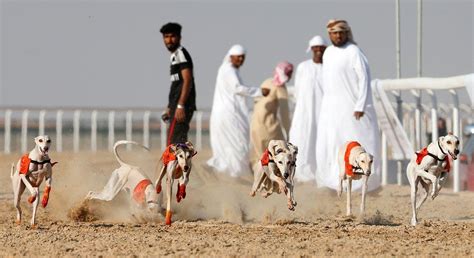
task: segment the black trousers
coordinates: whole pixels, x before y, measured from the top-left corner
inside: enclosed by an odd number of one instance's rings
[[[189,110],[185,109],[185,120],[182,122],[177,122],[175,116],[175,108],[170,111],[171,122],[168,130],[167,145],[179,143],[185,143],[188,139],[188,134],[190,127],[189,125],[192,119],[193,114],[195,110]]]

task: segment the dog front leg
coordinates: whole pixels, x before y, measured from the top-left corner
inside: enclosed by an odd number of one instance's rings
[[[21,224],[22,211],[20,203],[21,197],[25,189],[25,185],[22,182],[20,178],[15,176],[14,181],[13,179],[14,198],[14,205],[17,211],[17,215],[16,224],[19,225]]]
[[[265,166],[263,166],[255,172],[254,176],[254,180],[251,191],[249,195],[253,197],[254,195],[255,197],[256,192],[259,188],[263,182],[266,176],[266,174],[270,174],[268,172],[264,172],[265,169],[269,169]]]
[[[286,186],[288,190],[286,194],[287,198],[287,202],[288,208],[289,210],[294,211],[295,209],[294,205],[295,207],[296,202],[294,202],[293,197],[293,188],[292,184],[289,184]]]
[[[50,176],[48,177],[47,177],[45,181],[46,185],[44,189],[42,200],[42,206],[44,209],[47,205],[49,200],[49,196],[51,189],[52,177]]]
[[[351,193],[352,179],[349,177],[347,180],[347,194],[346,213],[347,216],[351,216],[352,212],[351,211]]]
[[[38,187],[35,187],[36,193],[36,197],[33,203],[32,217],[31,220],[30,224],[32,229],[36,229],[37,228],[36,221],[36,215],[37,209],[39,202],[39,191]]]
[[[421,177],[423,177],[431,181],[432,187],[431,196],[433,200],[436,196],[437,191],[438,187],[437,186],[438,182],[437,181],[437,177],[432,174],[429,173],[423,170],[419,170],[419,168],[416,172],[417,175]]]
[[[158,194],[161,192],[162,188],[161,184],[162,180],[162,179],[166,173],[167,167],[168,166],[163,165],[160,172],[158,177],[155,183],[157,195]]]
[[[363,213],[364,215],[365,209],[366,193],[368,185],[368,176],[366,175],[362,176],[364,177],[363,182],[364,180],[362,187],[362,197],[360,209],[360,214],[362,217]]]
[[[167,204],[165,220],[166,225],[170,226],[171,224],[172,213],[171,210],[171,204],[172,188],[173,182],[174,182],[172,174],[173,171],[168,171],[167,174],[167,190],[166,188],[167,196]]]

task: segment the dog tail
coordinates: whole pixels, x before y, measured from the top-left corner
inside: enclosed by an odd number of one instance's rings
[[[15,172],[15,164],[13,163],[11,163],[11,174],[10,176],[12,179]]]
[[[145,146],[134,141],[123,140],[119,140],[121,141],[118,141],[114,144],[113,151],[116,158],[120,165],[126,165],[130,166],[130,165],[126,163],[122,160],[118,154],[117,150],[118,146],[122,145],[131,144],[132,144],[143,147],[145,150],[150,151],[148,150],[150,149]]]

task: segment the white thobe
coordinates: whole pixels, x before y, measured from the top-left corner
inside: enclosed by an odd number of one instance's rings
[[[238,70],[229,63],[224,63],[219,69],[217,77],[213,103],[210,120],[210,139],[213,157],[206,163],[219,172],[225,172],[232,176],[237,177],[250,170],[248,154],[249,150],[249,127],[251,107],[247,98],[261,95],[259,87],[250,87],[243,85]]]
[[[296,169],[295,178],[299,181],[311,181],[315,179],[316,165],[316,149],[317,123],[322,95],[322,84],[321,80],[322,64],[316,63],[311,59],[299,64],[296,71],[295,80],[295,99],[296,103],[289,135],[289,141],[298,147],[298,154],[296,164]]]
[[[379,132],[370,85],[370,73],[367,59],[357,45],[349,43],[341,47],[330,46],[326,50],[323,57],[323,88],[324,94],[322,100],[317,135],[317,166],[316,179],[318,186],[337,189],[339,177],[338,154],[338,149],[348,141],[358,141],[368,152],[374,156],[374,163],[368,183],[370,191],[380,186]],[[353,181],[352,188],[356,190],[361,188],[362,180]],[[354,116],[354,111],[363,111],[364,115],[358,122]]]

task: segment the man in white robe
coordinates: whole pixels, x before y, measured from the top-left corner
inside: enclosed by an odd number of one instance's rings
[[[249,138],[249,128],[251,107],[247,98],[261,96],[260,88],[256,87],[250,87],[243,84],[239,74],[239,67],[243,64],[245,57],[245,49],[239,45],[234,45],[228,52],[218,72],[210,120],[210,139],[213,157],[206,163],[217,171],[226,173],[234,177],[240,176],[250,172],[250,166],[248,154],[250,141]]]
[[[328,187],[337,190],[339,174],[337,158],[338,149],[348,141],[358,141],[370,154],[374,155],[374,166],[368,182],[368,189],[372,190],[380,186],[379,130],[370,87],[370,74],[367,59],[360,49],[353,40],[351,29],[345,20],[330,20],[327,26],[330,38],[333,44],[326,49],[323,58],[323,96],[318,124],[317,139],[317,165],[316,180],[319,187]],[[352,182],[352,188],[356,190],[362,187],[362,179]]]
[[[296,71],[295,80],[295,85],[294,94],[296,103],[289,134],[289,141],[298,147],[298,157],[297,157],[295,178],[301,182],[314,181],[316,170],[316,149],[317,123],[321,103],[322,93],[322,83],[321,79],[322,71],[322,57],[327,45],[324,39],[320,35],[313,37],[309,42],[307,52],[313,52],[313,57],[299,64]]]

